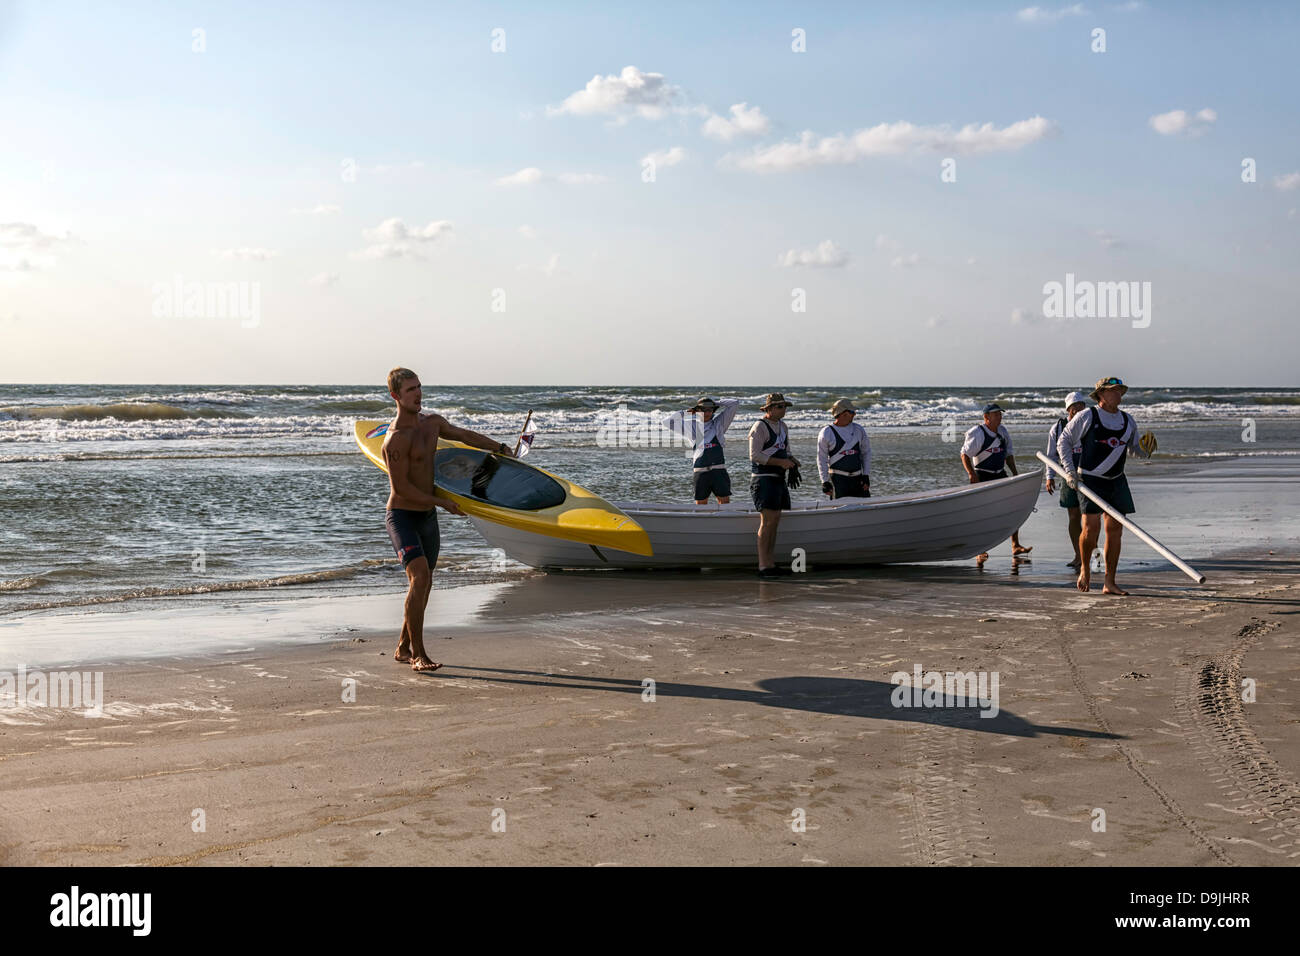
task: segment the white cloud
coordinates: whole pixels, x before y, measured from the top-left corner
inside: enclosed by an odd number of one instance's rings
[[[890,263],[891,268],[897,270],[916,267],[920,262],[920,257],[918,253],[912,253],[905,256],[898,256],[893,258]]]
[[[520,236],[525,239],[536,239],[538,234],[535,228],[528,225],[520,225],[517,231]]]
[[[801,251],[790,249],[778,258],[778,263],[785,267],[813,267],[836,268],[844,266],[848,261],[845,253],[836,247],[832,240],[828,239],[820,243],[814,250]]]
[[[60,245],[77,241],[69,233],[62,236],[45,233],[33,224],[18,222],[0,223],[0,271],[26,272],[53,267],[56,261],[56,251]]]
[[[220,258],[228,260],[259,261],[266,261],[279,256],[279,251],[260,248],[242,247],[222,250],[213,250],[213,254]]]
[[[1300,170],[1283,175],[1276,176],[1273,181],[1274,186],[1278,189],[1284,191],[1291,191],[1300,188]]]
[[[1010,316],[1012,324],[1029,324],[1036,323],[1043,318],[1041,311],[1032,309],[1014,308]]]
[[[560,173],[555,178],[557,182],[567,185],[583,185],[607,182],[607,177],[599,174],[585,173]]]
[[[970,257],[966,260],[968,266],[973,266],[977,265],[978,261],[977,257]]]
[[[314,286],[325,287],[333,285],[341,278],[337,272],[329,271],[325,271],[314,276],[308,280],[310,284]]]
[[[353,259],[372,260],[410,257],[419,259],[423,250],[449,238],[453,231],[453,223],[445,220],[431,222],[423,227],[409,227],[400,219],[395,217],[386,220],[375,228],[363,230],[363,237],[373,244],[352,254]]]
[[[701,131],[707,137],[726,142],[743,135],[762,135],[769,131],[770,123],[757,106],[751,108],[744,102],[730,106],[731,119],[712,113],[702,126]]]
[[[568,96],[559,107],[547,107],[548,117],[565,114],[580,115],[609,115],[621,119],[633,114],[649,119],[660,119],[671,111],[680,109],[681,93],[679,88],[666,83],[663,74],[644,72],[629,64],[618,75],[594,76],[583,89]]]
[[[1218,120],[1216,111],[1208,107],[1200,110],[1194,116],[1181,109],[1151,116],[1148,121],[1151,128],[1162,135],[1170,135],[1185,134],[1195,136],[1205,132],[1209,125]]]
[[[687,154],[684,148],[680,146],[675,146],[665,150],[657,150],[646,155],[641,161],[643,165],[649,161],[657,167],[671,167],[684,161]]]
[[[507,176],[501,177],[496,180],[497,185],[509,186],[530,185],[541,182],[544,177],[542,171],[535,167],[527,167]]]
[[[342,208],[336,205],[319,204],[312,208],[296,209],[291,211],[295,214],[310,215],[327,215],[339,213]]]
[[[1081,16],[1089,13],[1081,3],[1051,10],[1036,6],[1021,9],[1016,16],[1022,22],[1035,23],[1054,22],[1069,16]]]
[[[537,167],[528,167],[509,175],[497,179],[495,184],[508,187],[519,186],[529,186],[548,181],[553,181],[568,185],[580,185],[605,182],[608,178],[599,174],[583,173],[561,173],[557,175],[547,174]]]
[[[548,257],[547,263],[543,266],[534,266],[527,264],[522,264],[516,267],[518,272],[538,272],[549,278],[558,272],[559,255],[554,253]]]
[[[724,157],[724,161],[743,169],[760,172],[776,172],[822,165],[854,163],[869,157],[900,154],[925,150],[970,154],[1020,149],[1049,135],[1055,130],[1055,125],[1039,115],[999,129],[989,123],[979,125],[969,124],[956,131],[948,126],[918,126],[905,121],[862,129],[850,135],[840,134],[818,138],[810,131],[804,131],[797,140],[757,148],[747,154]]]
[[[1110,233],[1104,230],[1095,230],[1092,234],[1104,248],[1108,249],[1125,245],[1122,240]]]

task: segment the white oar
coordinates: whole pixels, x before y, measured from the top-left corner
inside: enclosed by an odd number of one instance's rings
[[[1204,583],[1207,578],[1194,569],[1136,524],[1120,513],[1085,486],[1081,480],[1075,484],[1076,491],[1085,496],[1128,529],[1199,584]],[[1036,452],[1037,457],[1065,480],[1068,473],[1059,465],[1041,452]]]

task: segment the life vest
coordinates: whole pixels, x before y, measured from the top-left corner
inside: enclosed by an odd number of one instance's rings
[[[1121,412],[1123,423],[1119,429],[1108,428],[1102,424],[1098,407],[1089,408],[1092,423],[1082,439],[1082,453],[1079,466],[1080,474],[1112,479],[1123,475],[1129,442],[1136,429],[1135,422],[1127,412]]]
[[[863,457],[860,436],[850,450],[844,450],[848,444],[836,427],[832,425],[829,427],[834,438],[834,446],[829,449],[828,459],[829,473],[842,475],[853,476],[862,474],[863,466]]]
[[[1061,433],[1068,425],[1068,420],[1064,418],[1059,418],[1049,432],[1048,444],[1049,448],[1048,456],[1059,462],[1059,454],[1057,450],[1058,440]],[[1081,456],[1081,445],[1075,445],[1072,454],[1073,471],[1077,473]]]
[[[725,463],[722,442],[717,432],[716,420],[701,424],[701,436],[694,449],[693,462],[693,470],[698,471],[704,471],[724,467]]]
[[[991,473],[997,473],[1004,469],[1006,454],[1006,446],[1002,439],[1000,431],[990,433],[986,425],[981,423],[978,427],[982,430],[983,442],[980,449],[971,459],[976,470]]]
[[[765,419],[760,419],[758,423],[765,427],[769,434],[768,442],[760,452],[767,455],[771,458],[786,459],[792,458],[786,446],[788,433],[784,426],[774,430]],[[759,464],[751,459],[751,470],[753,475],[760,476],[775,476],[784,477],[786,471],[778,466],[767,464]]]

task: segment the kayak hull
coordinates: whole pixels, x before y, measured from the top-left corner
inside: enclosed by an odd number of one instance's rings
[[[507,457],[484,452],[459,442],[439,438],[435,465],[435,494],[454,500],[477,525],[506,528],[531,536],[559,540],[584,548],[591,546],[648,557],[653,554],[648,537],[639,524],[618,508],[586,489],[544,470]],[[525,496],[535,488],[561,502],[547,507],[526,509],[507,507],[451,490],[456,487],[466,491],[477,475],[452,474],[453,467],[463,468],[470,456],[456,451],[472,452],[473,460],[481,463],[480,473],[505,469],[513,480],[511,484]],[[388,421],[357,421],[354,427],[354,437],[362,451],[380,469],[387,471],[381,454]]]

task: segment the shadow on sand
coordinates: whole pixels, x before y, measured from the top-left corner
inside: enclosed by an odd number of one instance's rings
[[[892,700],[894,684],[869,680],[804,676],[776,678],[759,681],[755,690],[664,682],[655,682],[655,697],[674,697],[729,701],[830,715],[900,721],[947,726],[1017,737],[1052,735],[1099,739],[1125,739],[1119,735],[1084,729],[1035,725],[1002,709],[992,717],[983,717],[977,707],[895,707]],[[457,667],[454,675],[445,669],[429,675],[430,679],[446,678],[476,680],[574,690],[592,690],[641,696],[644,687],[639,679],[586,677],[575,675],[555,675],[542,672],[479,667]]]

